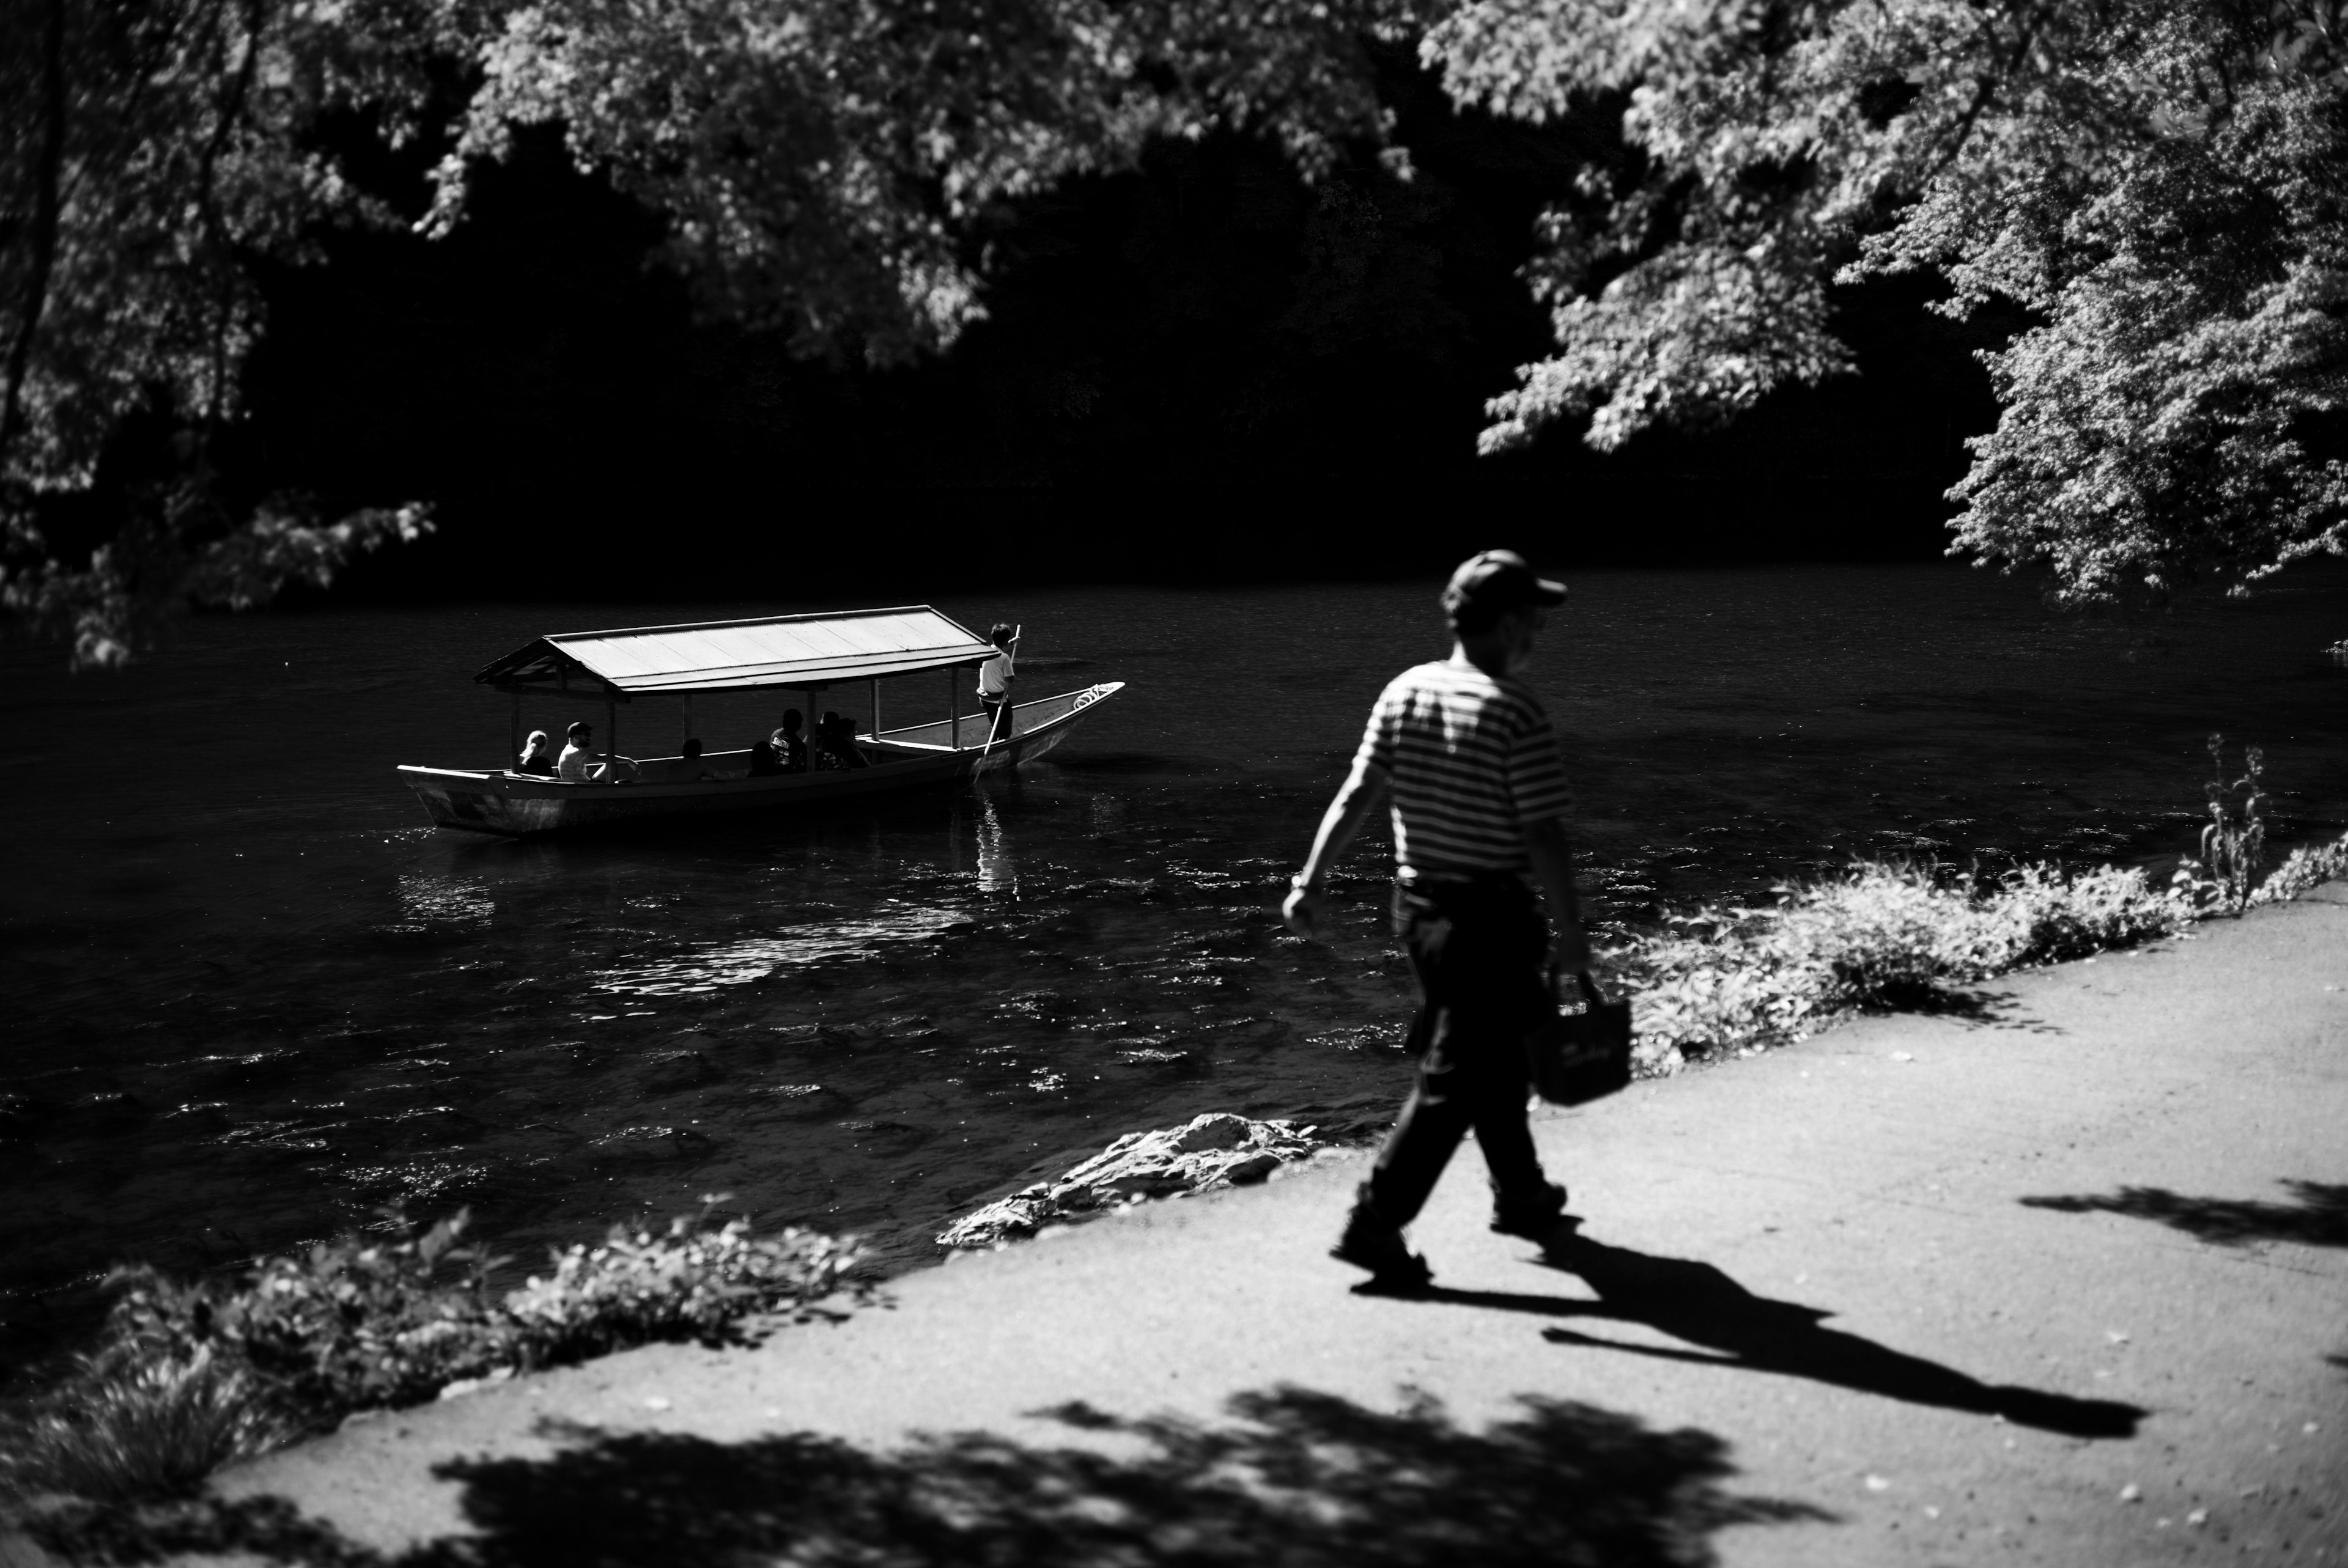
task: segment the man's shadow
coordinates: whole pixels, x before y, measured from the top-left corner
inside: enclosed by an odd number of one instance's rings
[[[1999,1417],[2014,1423],[2079,1438],[2132,1438],[2146,1410],[2122,1402],[2075,1398],[2012,1385],[1990,1385],[1950,1368],[1820,1324],[1831,1312],[1756,1296],[1715,1266],[1607,1245],[1577,1234],[1547,1248],[1541,1262],[1582,1278],[1598,1300],[1430,1287],[1420,1298],[1563,1317],[1606,1318],[1645,1325],[1702,1350],[1647,1346],[1559,1327],[1542,1330],[1550,1343],[1604,1349],[1660,1359],[1796,1377],[1911,1403]]]

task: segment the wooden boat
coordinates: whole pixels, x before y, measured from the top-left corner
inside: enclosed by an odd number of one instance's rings
[[[870,722],[854,738],[869,766],[750,777],[748,750],[639,759],[637,776],[611,782],[572,782],[501,768],[458,769],[403,765],[398,770],[437,824],[511,836],[689,815],[774,809],[951,782],[1014,766],[1051,751],[1097,705],[1124,689],[1115,681],[1016,704],[1004,732],[990,738],[984,714],[961,712],[966,673],[996,654],[994,646],[932,608],[915,607],[543,636],[481,670],[474,680],[513,696],[512,755],[521,753],[521,702],[526,696],[604,705],[599,748],[624,754],[617,740],[619,707],[652,694],[685,698],[687,734],[692,693],[778,690],[805,692],[809,716],[819,711],[818,694],[861,684]],[[946,717],[887,730],[880,728],[880,682],[926,674],[945,681]]]

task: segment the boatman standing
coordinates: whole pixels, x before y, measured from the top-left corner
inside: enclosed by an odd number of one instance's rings
[[[1546,1242],[1559,1230],[1567,1193],[1544,1176],[1526,1121],[1529,1085],[1525,1038],[1555,1006],[1547,974],[1584,972],[1591,959],[1571,876],[1564,819],[1571,802],[1552,727],[1536,696],[1519,678],[1550,610],[1566,598],[1563,585],[1540,579],[1516,552],[1488,549],[1459,566],[1441,597],[1456,641],[1450,658],[1405,671],[1378,697],[1348,776],[1327,810],[1282,912],[1300,935],[1316,935],[1329,869],[1383,794],[1391,796],[1395,866],[1393,918],[1424,993],[1410,1040],[1419,1058],[1415,1086],[1365,1184],[1333,1256],[1369,1271],[1375,1288],[1410,1289],[1428,1284],[1431,1271],[1403,1238],[1466,1131],[1472,1126],[1490,1173],[1494,1231]]]
[[[1008,623],[995,623],[990,630],[989,641],[999,651],[979,667],[978,699],[986,720],[989,743],[1005,737],[1012,684],[1015,677],[1014,662],[1020,630]]]

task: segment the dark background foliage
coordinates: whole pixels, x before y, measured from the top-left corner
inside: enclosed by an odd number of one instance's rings
[[[891,371],[794,359],[780,338],[697,315],[684,282],[649,258],[660,221],[570,163],[552,135],[527,136],[516,159],[484,172],[476,214],[447,241],[360,230],[329,236],[325,265],[264,265],[271,328],[248,367],[252,416],[216,448],[227,488],[246,501],[291,486],[328,512],[414,496],[435,503],[438,536],[357,563],[334,591],[375,600],[706,592],[715,572],[782,594],[883,591],[910,552],[976,580],[1225,579],[1437,570],[1469,542],[1515,542],[1558,567],[1601,562],[1927,558],[1945,548],[1943,490],[1964,472],[1962,439],[1996,417],[1974,350],[1987,336],[1917,310],[1925,285],[1895,282],[1846,292],[1838,303],[1863,373],[1815,390],[1780,392],[1725,432],[1648,435],[1603,457],[1559,429],[1524,454],[1477,457],[1481,404],[1550,344],[1546,322],[1518,275],[1538,207],[1558,197],[1603,118],[1540,128],[1455,111],[1412,66],[1393,62],[1385,85],[1417,174],[1406,182],[1367,156],[1308,186],[1269,145],[1235,137],[1160,146],[1137,174],[1077,180],[994,223],[991,316],[946,355]],[[163,432],[132,423],[114,443],[99,488],[51,525],[68,550],[111,535],[135,482],[163,466]],[[406,215],[423,211],[433,146],[394,155],[349,125],[346,152],[364,180]]]

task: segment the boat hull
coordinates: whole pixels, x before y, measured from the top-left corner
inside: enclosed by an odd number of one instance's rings
[[[858,738],[874,762],[867,768],[747,778],[748,753],[715,753],[689,763],[681,758],[644,759],[640,778],[621,784],[572,783],[503,771],[458,770],[404,765],[397,771],[438,825],[508,836],[523,836],[668,818],[803,807],[845,799],[942,784],[1013,767],[1050,752],[1100,702],[1123,689],[1119,682],[1016,706],[1012,733],[988,747],[983,718],[964,718],[953,737],[967,743],[950,745],[946,721]]]

